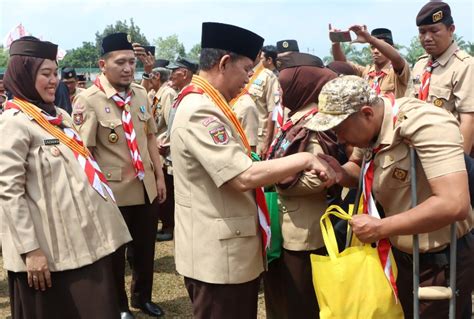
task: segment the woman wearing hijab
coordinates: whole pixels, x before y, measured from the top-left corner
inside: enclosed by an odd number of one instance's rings
[[[320,219],[327,207],[328,185],[313,174],[303,173],[285,180],[276,185],[281,204],[280,209],[282,227],[283,246],[281,258],[281,280],[285,289],[284,293],[287,311],[281,318],[319,318],[319,310],[312,282],[312,277],[310,257],[311,253],[324,254],[325,250],[319,224]],[[318,57],[303,53],[295,53],[278,59],[280,68],[279,79],[282,91],[282,104],[290,110],[289,119],[274,142],[270,154],[270,158],[277,158],[300,152],[310,152],[316,155],[322,153],[337,155],[338,150],[335,141],[329,134],[321,134],[305,129],[304,125],[317,111],[318,95],[323,85],[330,80],[337,77],[334,72],[326,68]]]
[[[74,318],[119,318],[119,312],[112,276],[111,255],[121,246],[132,239],[115,203],[112,193],[95,161],[72,127],[72,121],[66,112],[54,106],[55,93],[58,83],[56,58],[57,45],[30,37],[25,37],[11,43],[9,66],[4,78],[5,87],[13,94],[13,100],[7,101],[4,112],[0,117],[0,127],[3,137],[0,141],[0,210],[2,233],[2,246],[4,266],[8,271],[11,310],[13,319]]]

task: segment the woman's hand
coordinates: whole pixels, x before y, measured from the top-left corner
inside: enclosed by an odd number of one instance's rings
[[[40,248],[39,248],[26,254],[26,264],[28,283],[29,287],[33,287],[37,290],[40,289],[45,292],[46,288],[52,288],[51,274],[49,270],[47,258]]]

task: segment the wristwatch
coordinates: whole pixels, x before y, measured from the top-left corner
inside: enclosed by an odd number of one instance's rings
[[[150,74],[148,73],[143,73],[142,75],[142,79],[149,80],[150,78]]]

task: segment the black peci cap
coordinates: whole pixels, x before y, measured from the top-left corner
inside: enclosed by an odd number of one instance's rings
[[[199,65],[199,64],[186,58],[180,57],[179,57],[173,62],[170,63],[165,67],[171,70],[174,70],[180,68],[184,68],[188,69],[194,73],[196,73],[198,69]]]
[[[281,40],[276,43],[277,51],[277,53],[292,52],[299,52],[299,49],[298,44],[296,40]]]
[[[224,50],[248,57],[252,60],[256,59],[263,45],[264,39],[255,33],[237,26],[227,24],[212,22],[203,22],[202,27],[201,48],[211,48]]]
[[[101,48],[101,55],[114,51],[125,50],[133,50],[133,47],[131,41],[131,37],[125,33],[115,33],[113,34],[107,35],[107,36],[103,38]]]
[[[393,46],[394,45],[393,38],[391,30],[390,30],[386,28],[377,28],[372,30],[371,35],[379,39],[383,40],[389,44]]]
[[[42,41],[34,37],[30,36],[26,36],[12,42],[9,51],[9,55],[12,56],[17,55],[34,57],[52,60],[56,60],[57,54],[57,45],[47,41]]]
[[[453,24],[453,19],[451,15],[451,10],[448,4],[440,1],[438,2],[429,2],[421,8],[416,18],[416,25],[418,26],[435,24],[436,23],[443,23],[447,25]]]
[[[304,66],[312,66],[317,67],[324,68],[324,64],[322,60],[318,57],[310,54],[304,53],[296,52],[289,55],[282,56],[277,58],[276,65],[277,69],[280,71],[284,69],[289,68]]]
[[[84,74],[78,74],[77,77],[77,81],[80,82],[86,82],[86,78]]]
[[[67,67],[63,67],[61,70],[61,78],[64,79],[70,79],[75,78],[77,77],[76,72],[74,68]]]

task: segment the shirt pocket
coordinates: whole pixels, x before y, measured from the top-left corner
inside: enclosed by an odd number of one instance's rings
[[[449,88],[430,85],[429,92],[431,104],[435,105],[435,106],[444,108],[450,111],[454,111],[454,99],[452,99],[452,90]]]
[[[380,160],[381,173],[380,174],[380,183],[381,187],[385,188],[395,189],[409,187],[411,181],[409,148],[405,144],[401,144],[393,150],[383,154]],[[375,173],[374,179],[378,179],[377,178]]]
[[[264,83],[262,82],[260,85],[254,84],[251,85],[249,89],[249,94],[255,97],[260,98],[262,97],[264,93],[263,88]]]
[[[105,177],[106,177],[107,181],[121,181],[122,179],[122,168],[120,167],[101,167],[101,170]]]
[[[235,217],[219,219],[216,219],[217,230],[219,240],[224,240],[237,238],[257,236],[257,228],[254,216],[245,216],[243,217]]]
[[[125,136],[123,132],[122,123],[121,119],[109,119],[105,120],[100,120],[99,122],[101,129],[99,133],[102,137],[102,140],[106,141],[105,143],[108,145],[121,144],[125,142]]]

